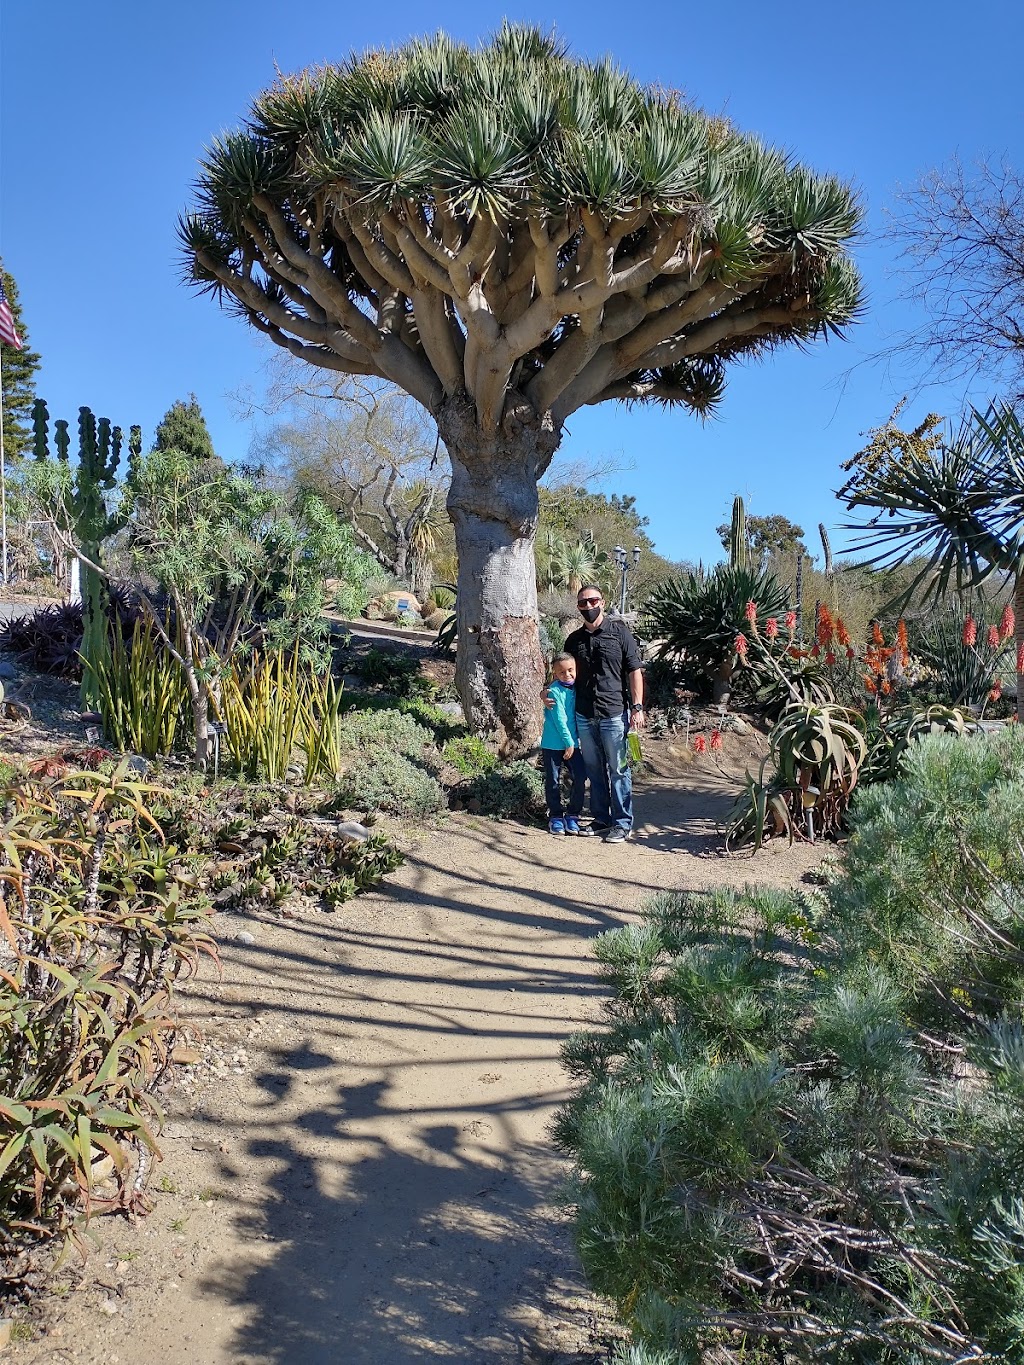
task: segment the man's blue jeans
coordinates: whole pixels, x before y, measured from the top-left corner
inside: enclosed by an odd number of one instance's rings
[[[631,775],[627,760],[626,741],[628,718],[626,714],[600,719],[584,717],[577,712],[577,718],[580,747],[591,784],[590,810],[596,824],[608,826],[616,825],[630,831],[633,823]]]

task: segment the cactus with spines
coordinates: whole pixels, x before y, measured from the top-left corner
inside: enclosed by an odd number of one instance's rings
[[[109,512],[105,495],[115,487],[124,434],[106,418],[96,419],[90,408],[82,406],[79,411],[78,432],[78,455],[65,504],[72,541],[80,554],[83,625],[82,655],[88,666],[83,669],[82,700],[85,707],[92,709],[99,701],[95,693],[96,668],[109,648],[107,621],[109,598],[103,570],[103,543],[125,525],[125,514]],[[38,461],[49,460],[49,414],[44,400],[38,398],[33,407],[34,455]],[[54,443],[58,463],[69,466],[70,438],[68,421],[61,419],[54,422]],[[128,481],[133,476],[141,450],[141,427],[130,428]]]
[[[749,550],[744,502],[740,496],[735,496],[733,504],[730,533],[729,552],[729,562],[731,567],[741,569],[748,568]]]

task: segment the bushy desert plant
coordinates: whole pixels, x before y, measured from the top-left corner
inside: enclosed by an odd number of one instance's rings
[[[544,783],[540,772],[525,760],[516,760],[480,774],[460,789],[460,794],[469,809],[494,818],[531,818],[542,815],[545,809]]]
[[[195,967],[199,954],[215,950],[203,931],[204,904],[178,862],[178,850],[166,844],[150,808],[156,790],[135,780],[124,762],[113,773],[71,772],[49,781],[27,781],[6,790],[0,845],[0,1247],[8,1251],[18,1238],[74,1227],[76,1218],[96,1207],[144,1208],[146,1175],[154,1145],[151,1088],[168,1063],[175,1026],[168,1009],[174,979]],[[111,1191],[100,1196],[94,1187],[94,1166],[106,1155],[112,1163]]]
[[[359,661],[355,669],[366,686],[378,688],[396,697],[429,699],[435,691],[434,683],[422,673],[418,657],[412,655],[371,647]]]
[[[354,712],[390,710],[412,717],[432,733],[435,743],[440,747],[450,738],[465,734],[467,729],[465,723],[434,703],[421,698],[397,698],[384,694],[357,693],[353,691],[347,694],[344,703],[346,716]]]
[[[340,728],[340,742],[346,751],[356,750],[369,754],[388,752],[399,754],[411,759],[422,758],[424,750],[434,742],[432,732],[409,715],[392,706],[382,709],[348,711],[342,718]]]
[[[601,936],[595,949],[611,994],[609,1027],[574,1037],[565,1054],[580,1089],[558,1118],[557,1137],[577,1163],[574,1191],[577,1244],[593,1287],[615,1301],[634,1338],[634,1362],[856,1361],[863,1365],[1020,1361],[1024,1345],[1024,841],[1024,737],[1009,730],[998,736],[932,737],[910,749],[900,778],[863,793],[845,863],[829,886],[811,897],[760,889],[659,896],[642,923]]]
[[[442,759],[464,777],[474,778],[492,771],[497,767],[499,760],[497,755],[480,736],[465,735],[450,740],[444,746],[441,753]]]
[[[443,790],[432,775],[403,755],[392,751],[378,750],[359,759],[344,772],[338,783],[334,803],[337,808],[369,813],[381,811],[400,816],[423,817],[437,813],[444,805]]]

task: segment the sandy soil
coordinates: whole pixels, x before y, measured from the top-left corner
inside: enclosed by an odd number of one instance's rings
[[[83,1270],[65,1264],[39,1311],[36,1341],[8,1348],[16,1360],[150,1365],[291,1365],[397,1365],[425,1361],[564,1364],[605,1360],[612,1332],[602,1308],[586,1292],[556,1195],[566,1170],[547,1140],[548,1121],[567,1089],[558,1050],[567,1033],[598,1018],[601,997],[587,940],[629,919],[652,890],[764,881],[791,885],[821,861],[820,847],[769,848],[753,859],[722,856],[714,825],[731,801],[745,757],[731,735],[725,776],[708,761],[681,768],[682,755],[669,744],[650,744],[656,767],[637,787],[638,837],[626,846],[549,837],[544,831],[457,814],[417,839],[405,864],[380,891],[308,920],[222,918],[223,980],[203,979],[185,989],[186,1015],[201,1033],[205,1064],[182,1069],[167,1102],[162,1164],[153,1180],[155,1211],[133,1227],[114,1219],[96,1220],[99,1248]]]

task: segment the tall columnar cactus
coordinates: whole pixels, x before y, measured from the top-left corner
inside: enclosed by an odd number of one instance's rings
[[[748,567],[749,555],[745,510],[743,499],[736,495],[733,505],[730,534],[729,555],[729,561],[731,568],[744,569]]]
[[[102,568],[103,543],[124,525],[124,516],[108,511],[106,495],[115,487],[123,440],[122,429],[112,426],[108,418],[96,419],[90,408],[82,406],[79,411],[78,434],[78,457],[64,502],[75,549],[80,552],[83,629],[82,656],[90,666],[98,664],[108,648],[106,616],[109,598]],[[49,416],[45,401],[37,399],[33,409],[34,453],[38,462],[50,459],[48,432]],[[54,443],[58,462],[69,467],[70,439],[67,421],[57,420],[54,424]],[[82,704],[90,708],[96,705],[94,666],[83,669]],[[129,438],[129,479],[141,452],[141,427],[132,427]]]

